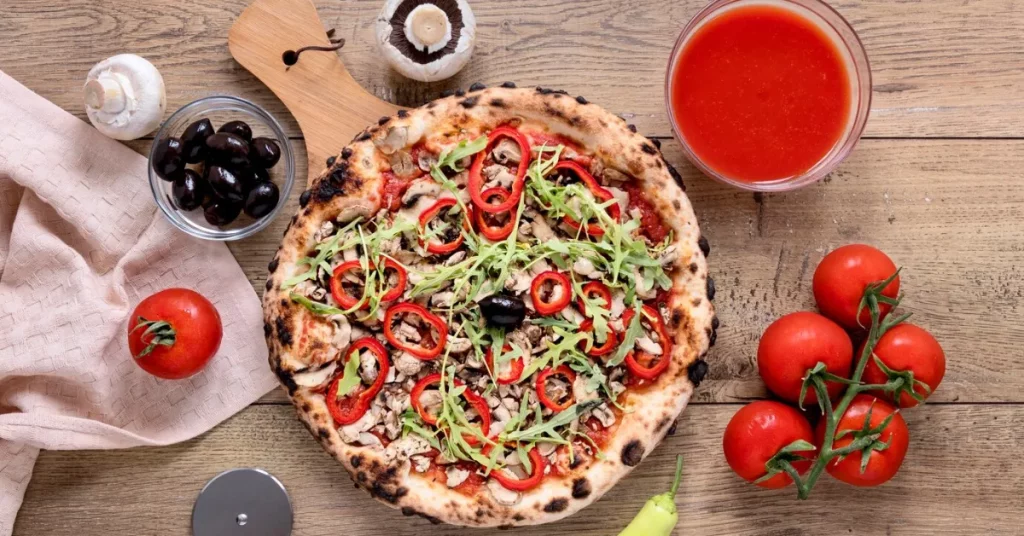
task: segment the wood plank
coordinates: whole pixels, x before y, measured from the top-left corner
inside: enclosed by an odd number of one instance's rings
[[[828,251],[846,243],[867,242],[881,248],[903,267],[907,309],[918,315],[912,320],[931,330],[943,345],[949,362],[946,379],[933,398],[943,402],[1024,402],[1024,334],[1018,327],[1024,324],[1024,274],[1018,265],[1024,238],[1017,223],[1024,214],[1024,183],[1017,172],[1024,163],[1024,141],[864,140],[846,163],[827,180],[797,192],[759,196],[726,187],[705,178],[686,162],[676,142],[663,143],[667,159],[680,168],[702,227],[712,246],[710,265],[717,284],[716,306],[722,323],[717,343],[709,355],[711,371],[695,397],[695,403],[739,401],[767,395],[757,375],[755,355],[758,336],[771,321],[786,313],[815,307],[809,286],[815,266]],[[272,258],[288,219],[283,216],[257,236],[229,245],[258,292],[262,293],[267,262]],[[281,404],[285,398],[276,390],[262,401]],[[294,191],[284,214],[293,213],[300,191]]]
[[[663,105],[664,68],[677,33],[705,0],[634,0],[474,2],[479,38],[473,62],[451,81],[429,84],[411,83],[383,66],[374,48],[373,21],[382,3],[378,0],[316,1],[322,20],[349,41],[340,54],[357,81],[377,96],[400,105],[417,106],[437,96],[443,89],[481,81],[491,84],[512,80],[522,84],[560,87],[584,96],[628,118],[648,135],[671,135]],[[1018,38],[1024,15],[1016,0],[846,1],[833,3],[860,32],[873,66],[875,90],[867,135],[878,137],[1024,137],[1024,71],[1021,67],[1024,41]],[[298,127],[271,92],[230,58],[226,45],[227,29],[247,1],[158,0],[141,4],[115,0],[68,0],[55,4],[47,0],[7,0],[0,5],[0,69],[71,112],[84,117],[80,88],[86,72],[96,62],[115,53],[134,52],[150,58],[165,74],[171,111],[203,95],[234,93],[266,107],[296,136]]]
[[[966,534],[984,527],[986,534],[1019,534],[1019,510],[1024,507],[1019,491],[1024,482],[1024,464],[1008,454],[1024,440],[1024,416],[1017,408],[998,405],[929,406],[906,413],[913,441],[904,467],[894,480],[877,489],[854,489],[824,477],[806,504],[798,501],[793,490],[767,491],[749,486],[730,473],[721,453],[721,433],[737,405],[691,406],[680,421],[677,434],[666,441],[635,472],[584,513],[528,533],[607,536],[621,530],[649,497],[669,487],[675,453],[686,455],[684,483],[678,500],[681,522],[674,534],[729,535],[875,534]],[[278,477],[290,492],[295,512],[295,535],[343,534],[351,536],[390,534],[397,536],[463,534],[458,528],[431,525],[420,518],[404,518],[354,488],[344,470],[326,455],[296,420],[290,407],[255,405],[198,439],[171,447],[89,452],[43,452],[13,532],[16,536],[98,534],[187,534],[193,500],[204,482],[221,471],[236,467],[262,467]],[[494,529],[473,532],[482,536],[505,534]],[[965,473],[973,475],[968,489],[963,481]]]

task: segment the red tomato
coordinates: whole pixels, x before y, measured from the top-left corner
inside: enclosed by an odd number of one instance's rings
[[[890,415],[894,415],[893,419],[881,433],[878,440],[882,442],[890,442],[889,447],[883,450],[871,452],[865,472],[861,473],[862,452],[855,452],[840,460],[838,458],[830,462],[826,467],[827,472],[840,481],[859,487],[871,487],[880,485],[891,479],[898,471],[905,457],[909,444],[909,432],[904,420],[895,407],[887,402],[865,394],[859,394],[853,400],[838,424],[836,430],[837,436],[845,430],[856,431],[861,430],[871,409],[870,427],[877,427]],[[849,433],[833,441],[832,449],[843,448],[854,441],[853,433]],[[815,431],[819,446],[825,435],[825,422],[823,418]]]
[[[751,403],[741,408],[732,418],[726,428],[723,438],[723,445],[726,461],[736,474],[751,483],[767,474],[765,464],[784,447],[797,440],[804,440],[813,444],[813,432],[809,423],[802,413],[794,408],[775,401],[762,400]],[[771,489],[782,488],[792,483],[792,478],[786,474],[778,474],[771,478],[756,485]],[[802,474],[811,466],[811,460],[791,463]],[[810,458],[815,453],[811,452],[798,453]]]
[[[161,291],[146,298],[137,305],[128,322],[128,341],[130,351],[136,363],[146,371],[155,376],[166,379],[182,379],[199,372],[215,354],[219,348],[223,334],[220,316],[213,304],[197,292],[187,289],[173,288]]]
[[[822,314],[851,330],[869,329],[871,322],[870,313],[866,307],[861,313],[858,325],[857,310],[865,289],[869,284],[881,282],[893,275],[898,270],[892,260],[880,250],[870,246],[859,244],[851,244],[837,249],[825,256],[817,267],[813,277],[813,293],[818,307]],[[883,289],[882,295],[895,299],[899,293],[900,281],[898,277]],[[880,304],[880,311],[883,317],[892,309],[888,304]]]
[[[825,363],[827,371],[846,379],[850,376],[853,359],[853,347],[849,336],[839,325],[820,315],[812,312],[797,312],[779,318],[766,329],[760,340],[757,353],[758,372],[770,391],[787,402],[797,404],[802,383],[807,371],[819,362]],[[830,382],[826,384],[831,399],[835,399],[843,389],[843,384]],[[815,390],[809,386],[804,403],[813,406],[818,400]]]
[[[941,382],[944,376],[946,364],[944,353],[940,345],[932,335],[922,328],[908,323],[901,323],[887,331],[880,339],[874,350],[874,354],[892,371],[911,371],[915,380],[923,382],[934,392]],[[866,384],[880,384],[888,382],[888,377],[872,358],[868,362],[862,379]],[[916,406],[919,402],[906,392],[901,392],[898,405],[905,408]],[[926,399],[931,393],[915,381],[914,390]],[[859,356],[863,350],[863,343],[858,351]]]

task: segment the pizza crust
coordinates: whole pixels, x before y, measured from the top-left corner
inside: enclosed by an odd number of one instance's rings
[[[408,514],[458,525],[486,527],[542,524],[571,515],[599,498],[634,467],[660,442],[689,401],[693,386],[687,375],[688,367],[703,357],[712,342],[714,310],[708,296],[707,262],[698,245],[700,233],[693,210],[674,173],[652,141],[631,131],[622,119],[593,104],[552,90],[491,88],[436,100],[418,109],[405,112],[360,134],[302,196],[302,207],[290,223],[270,269],[264,301],[265,328],[272,367],[297,409],[300,419],[329,453],[344,465],[356,483],[378,499]],[[313,236],[323,221],[373,215],[380,208],[382,177],[378,169],[385,157],[376,147],[405,132],[407,146],[429,134],[434,144],[473,138],[504,123],[520,121],[542,127],[576,141],[585,152],[603,160],[605,165],[637,178],[648,199],[673,231],[681,268],[674,271],[667,327],[674,332],[673,359],[667,371],[644,393],[629,391],[624,405],[633,411],[624,414],[604,450],[605,460],[596,460],[582,474],[566,479],[550,477],[511,506],[501,505],[487,492],[470,497],[409,473],[409,463],[389,459],[386,452],[344,443],[331,421],[323,395],[304,385],[331,373],[329,339],[323,340],[323,320],[288,299],[288,293],[279,289],[283,281],[304,270],[295,263],[313,247]]]

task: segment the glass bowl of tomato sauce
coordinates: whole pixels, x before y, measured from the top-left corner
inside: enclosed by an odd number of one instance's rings
[[[672,52],[666,76],[666,105],[673,130],[689,160],[710,177],[743,189],[755,191],[787,191],[815,182],[833,170],[853,149],[865,127],[870,107],[872,85],[868,57],[855,31],[839,13],[820,0],[715,0],[694,16],[681,33]]]

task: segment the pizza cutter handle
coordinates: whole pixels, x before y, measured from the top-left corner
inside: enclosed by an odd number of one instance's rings
[[[401,108],[377,98],[362,88],[352,77],[336,52],[313,51],[302,54],[293,65],[286,65],[283,56],[286,51],[293,51],[308,46],[331,47],[324,27],[311,0],[255,0],[241,14],[229,30],[228,37],[229,51],[239,64],[252,73],[274,92],[296,119],[305,139],[308,159],[308,184],[326,168],[325,160],[330,156],[336,155],[362,130],[384,116],[394,115]]]

